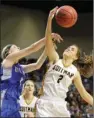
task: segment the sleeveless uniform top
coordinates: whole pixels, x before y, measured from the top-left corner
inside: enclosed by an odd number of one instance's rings
[[[43,88],[43,92],[44,92],[43,96],[41,96],[41,98],[43,97],[47,98],[46,97],[50,98],[53,97],[57,98],[61,98],[65,99],[66,97],[66,95],[68,91],[69,86],[72,84],[72,80],[73,80],[75,75],[77,71],[77,68],[73,65],[72,65],[68,67],[64,67],[63,62],[62,64],[62,60],[59,60],[49,68],[45,76],[44,84]]]
[[[13,68],[7,68],[9,69],[3,68],[2,74],[3,72],[3,75],[1,77],[1,81],[3,81],[7,80],[7,85],[6,83],[3,87],[3,90],[5,87],[6,91],[5,94],[6,94],[11,97],[15,99],[18,99],[21,93],[23,81],[20,80],[24,80],[26,77],[26,75],[21,65],[17,63],[18,64],[15,64],[11,67]]]
[[[19,102],[20,104],[20,113],[22,118],[28,117],[27,116],[26,112],[27,113],[28,112],[32,112],[34,110],[36,103],[36,102],[38,98],[34,96],[34,97],[30,104],[27,104],[24,99],[22,95],[21,94]]]

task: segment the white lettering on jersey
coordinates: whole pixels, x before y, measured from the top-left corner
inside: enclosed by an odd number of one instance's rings
[[[65,99],[66,97],[66,95],[68,91],[69,86],[71,85],[72,81],[73,80],[75,75],[77,71],[76,67],[73,65],[72,65],[68,67],[64,67],[62,61],[63,60],[60,60],[57,62],[49,68],[47,72],[45,77],[43,91],[44,89],[44,96],[51,97],[57,97]]]
[[[23,97],[24,96],[20,96],[20,101],[19,99],[20,107],[20,113],[22,118],[27,118],[27,112],[33,112],[33,111],[35,107],[36,102],[38,98],[36,97],[35,96],[30,104],[28,104],[26,103]]]

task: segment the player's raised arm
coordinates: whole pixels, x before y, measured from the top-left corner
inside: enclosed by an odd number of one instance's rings
[[[18,62],[18,60],[33,53],[37,51],[44,46],[46,41],[45,38],[45,37],[40,40],[34,43],[26,48],[25,48],[21,50],[19,49],[20,48],[13,44],[9,45],[7,45],[7,46],[3,48],[2,55],[3,60],[2,64],[5,68],[9,68],[10,67],[14,64]],[[54,37],[54,42],[55,40],[59,41],[58,38],[59,37],[56,33],[52,33],[51,35],[53,39]]]
[[[52,20],[54,16],[54,15],[56,12],[58,7],[55,7],[54,9],[50,11],[48,18],[46,30],[45,34],[46,40],[46,45],[45,43],[47,55],[50,61],[52,62],[53,61],[57,61],[59,58],[59,56],[54,47],[54,44],[53,44],[51,35],[52,31]],[[58,35],[59,37],[58,36],[59,40],[59,41],[63,39]]]
[[[36,63],[34,63],[26,65],[23,66],[25,73],[26,73],[36,70],[40,68],[44,62],[47,56],[46,55],[46,51],[44,50],[42,54],[39,58]]]
[[[45,38],[42,38],[42,39],[32,44],[26,48],[23,49],[18,52],[11,53],[7,58],[7,59],[18,60],[24,57],[29,55],[30,54],[35,52],[42,48],[45,44]]]
[[[2,65],[7,68],[12,66],[14,64],[18,62],[19,60],[20,59],[33,53],[37,51],[42,48],[45,44],[45,37],[40,40],[34,43],[26,48],[25,48],[21,50],[18,48],[20,47],[16,47],[18,46],[11,44],[13,45],[7,45],[4,49],[3,47],[2,56],[3,60]]]
[[[82,83],[81,78],[79,72],[77,72],[77,74],[74,80],[74,84],[76,87],[82,98],[89,104],[93,106],[93,98],[85,89]]]

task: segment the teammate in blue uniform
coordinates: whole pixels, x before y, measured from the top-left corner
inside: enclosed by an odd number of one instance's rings
[[[41,40],[22,50],[21,50],[15,45],[8,45],[3,49],[2,54],[3,61],[1,67],[2,65],[1,71],[2,69],[1,77],[1,81],[3,81],[3,83],[1,85],[1,90],[7,89],[6,90],[2,103],[1,112],[1,116],[4,117],[20,117],[20,115],[18,111],[20,106],[19,105],[17,102],[17,101],[19,98],[19,96],[21,92],[22,84],[21,79],[25,79],[26,78],[26,74],[25,73],[35,70],[40,68],[40,67],[44,61],[46,57],[45,54],[45,50],[43,53],[40,57],[36,63],[25,65],[24,66],[19,64],[18,62],[19,60],[20,59],[32,53],[37,51],[44,46],[45,42],[45,38]]]
[[[6,88],[6,91],[2,102],[1,111],[1,117],[7,117],[18,118],[20,117],[19,110],[20,107],[17,101],[18,101],[19,97],[20,93],[21,95],[22,83],[24,81],[20,81],[26,79],[26,74],[24,74],[38,69],[39,69],[45,60],[46,58],[45,50],[43,53],[40,57],[36,63],[25,65],[21,65],[18,63],[19,59],[20,59],[37,51],[45,45],[45,38],[44,38],[39,41],[24,49],[20,50],[18,46],[11,44],[13,45],[8,45],[3,49],[2,54],[3,61],[1,65],[2,69],[1,77],[1,81],[3,81],[3,83],[1,85],[1,90],[5,90]],[[55,40],[58,40],[60,36],[56,34],[53,33],[52,36]]]
[[[10,59],[4,59],[3,64],[2,62],[3,70],[6,70],[6,69],[10,71],[9,72],[8,74],[11,76],[6,79],[8,80],[2,80],[6,82],[3,83],[4,86],[3,87],[3,90],[5,86],[6,91],[2,102],[1,113],[1,117],[13,117],[11,118],[16,117],[16,118],[20,117],[20,115],[18,111],[20,107],[17,101],[18,100],[21,93],[22,83],[21,79],[24,79],[22,80],[26,79],[26,74],[24,73],[35,70],[36,69],[40,68],[40,67],[44,61],[46,57],[45,54],[45,52],[43,52],[43,53],[37,62],[38,63],[33,64],[25,65],[27,66],[22,66],[18,63],[12,64],[14,65],[10,64],[11,66],[8,65],[10,61],[11,64],[11,62],[10,57],[8,58]],[[11,51],[11,48],[15,46],[15,50],[17,49],[18,51],[18,48],[14,45],[13,44],[10,48]],[[3,75],[2,78],[3,79],[5,75]],[[8,55],[8,56],[11,56],[11,54]],[[19,49],[18,54],[20,51]],[[8,71],[4,71],[6,72]],[[29,68],[31,69],[28,69]]]
[[[20,117],[18,110],[20,106],[19,105],[17,102],[17,99],[19,99],[19,96],[21,92],[21,86],[20,82],[21,78],[25,79],[25,74],[22,67],[17,63],[18,64],[15,64],[13,65],[11,71],[12,69],[12,73],[11,76],[7,81],[6,86],[7,88],[5,89],[7,89],[4,96],[2,103],[1,112],[1,116],[4,117],[15,117],[13,116],[17,117]]]

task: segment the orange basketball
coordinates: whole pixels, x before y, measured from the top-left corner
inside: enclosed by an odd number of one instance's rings
[[[78,16],[77,12],[73,7],[68,5],[63,5],[65,6],[61,6],[57,11],[55,15],[56,21],[61,27],[68,28],[73,26],[73,24],[74,26],[77,21]]]

